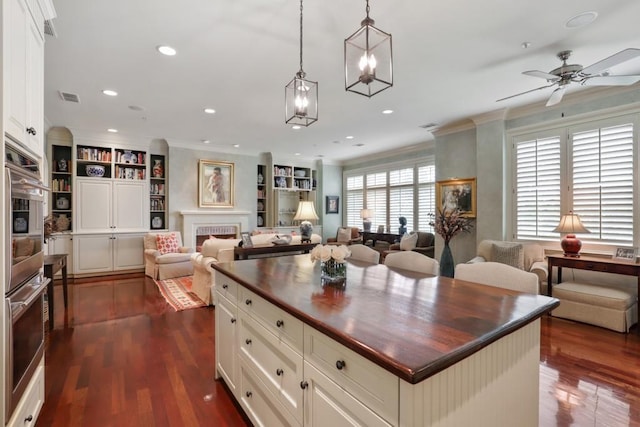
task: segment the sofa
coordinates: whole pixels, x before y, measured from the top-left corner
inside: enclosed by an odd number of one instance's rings
[[[383,259],[390,253],[399,252],[403,250],[410,250],[432,258],[434,258],[435,244],[435,234],[428,232],[414,231],[404,235],[399,243],[394,243],[389,246],[389,248],[382,253]]]
[[[361,235],[358,227],[339,227],[336,233],[336,237],[327,238],[327,244],[332,245],[344,245],[359,244],[363,243]]]
[[[215,274],[212,265],[218,262],[226,262],[234,260],[234,248],[243,240],[239,239],[220,239],[211,237],[203,242],[200,252],[191,254],[190,259],[193,270],[193,280],[192,291],[208,305],[215,305]],[[279,236],[275,233],[260,233],[250,236],[254,246],[259,246],[272,245],[271,241]],[[311,243],[322,243],[322,237],[314,233],[311,237]],[[291,244],[300,244],[302,239],[300,235],[291,236]]]
[[[150,232],[144,236],[144,246],[145,274],[155,280],[160,280],[177,277],[193,275],[193,269],[191,261],[191,255],[194,251],[193,248],[187,248],[182,245],[181,232],[164,232],[160,233]],[[158,235],[164,238],[174,237],[171,240],[170,248],[159,247]]]

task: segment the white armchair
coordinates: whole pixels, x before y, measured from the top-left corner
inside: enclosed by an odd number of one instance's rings
[[[490,240],[483,240],[478,244],[477,255],[467,263],[488,262],[496,262],[510,265],[519,269],[536,274],[538,278],[540,294],[546,294],[547,284],[548,268],[544,256],[544,249],[540,245],[533,243],[525,243]]]
[[[215,305],[214,293],[215,291],[215,272],[212,266],[214,263],[232,261],[234,260],[234,248],[242,240],[238,239],[215,239],[211,238],[203,242],[200,253],[195,253],[191,255],[191,262],[193,266],[194,273],[192,291],[208,305]]]
[[[171,232],[157,233],[149,232],[144,238],[145,274],[155,280],[161,280],[176,277],[187,276],[193,274],[193,269],[190,259],[193,252],[193,248],[187,248],[182,246],[182,241],[180,232]],[[162,248],[158,248],[158,236],[169,237],[172,233],[176,241],[173,247],[169,252],[165,252]]]

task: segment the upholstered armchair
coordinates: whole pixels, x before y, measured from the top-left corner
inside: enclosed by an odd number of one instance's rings
[[[191,254],[191,262],[193,266],[193,274],[192,291],[202,300],[209,305],[215,305],[215,271],[212,265],[218,262],[234,261],[234,249],[241,240],[239,239],[223,239],[209,238],[203,242],[200,252]]]
[[[548,270],[544,255],[544,249],[539,244],[531,243],[525,243],[490,240],[483,240],[478,244],[477,255],[467,263],[487,262],[487,261],[507,264],[528,272],[535,273],[538,277],[540,287],[539,294],[546,294]]]
[[[359,244],[363,243],[362,238],[358,227],[339,227],[336,234],[336,238],[327,238],[327,244],[334,245],[343,245]]]
[[[432,258],[434,258],[435,246],[434,248],[435,241],[435,237],[433,233],[427,232],[416,231],[402,237],[401,242],[392,244],[389,246],[388,250],[384,251],[383,256],[396,252],[404,250],[410,250]]]
[[[164,232],[160,233],[150,232],[144,238],[145,274],[155,280],[159,280],[177,277],[192,275],[193,271],[192,265],[190,259],[193,248],[187,248],[182,246],[181,232]]]

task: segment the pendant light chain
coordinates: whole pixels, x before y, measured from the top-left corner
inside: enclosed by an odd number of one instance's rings
[[[298,73],[300,77],[304,77],[305,75],[304,71],[303,70],[303,0],[300,0],[300,69],[299,73]]]

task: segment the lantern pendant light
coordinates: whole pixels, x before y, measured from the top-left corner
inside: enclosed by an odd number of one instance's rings
[[[392,39],[392,35],[374,27],[375,21],[369,17],[369,1],[366,0],[366,17],[361,23],[361,27],[344,41],[345,83],[345,90],[370,97],[392,86],[393,82]]]
[[[303,2],[300,0],[300,68],[293,78],[285,87],[285,123],[295,125],[308,126],[318,120],[318,83],[305,79],[306,74],[303,70]]]

